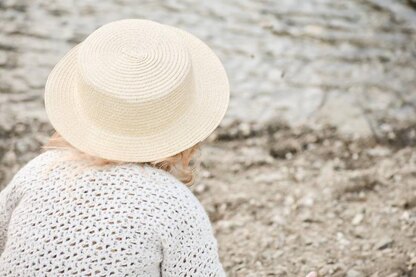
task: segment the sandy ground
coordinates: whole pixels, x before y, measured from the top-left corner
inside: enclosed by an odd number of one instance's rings
[[[125,18],[147,18],[184,28],[207,42],[222,59],[229,74],[232,93],[230,107],[220,128],[210,137],[200,155],[201,169],[197,184],[192,188],[209,213],[219,242],[221,258],[229,276],[301,276],[310,270],[317,270],[323,276],[416,276],[416,38],[416,2],[412,0],[358,0],[342,1],[320,0],[301,1],[287,0],[216,0],[204,1],[182,0],[152,1],[120,0],[101,1],[93,0],[49,1],[1,0],[0,5],[0,190],[22,165],[39,153],[39,149],[52,131],[43,107],[43,91],[47,76],[54,65],[68,50],[105,22]]]
[[[416,276],[416,173],[415,124],[387,132],[385,137],[377,141],[373,139],[363,139],[340,135],[334,127],[324,127],[318,130],[307,127],[292,128],[274,123],[263,125],[236,124],[234,128],[219,131],[214,137],[215,141],[208,145],[201,153],[203,169],[200,173],[201,180],[193,189],[207,208],[218,235],[222,259],[230,276],[304,276],[308,270],[316,270],[323,276]]]

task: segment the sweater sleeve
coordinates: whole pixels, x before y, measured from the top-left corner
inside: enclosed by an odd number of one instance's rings
[[[53,155],[60,155],[60,151],[47,151],[42,153],[28,162],[18,170],[7,186],[0,192],[0,254],[3,253],[6,242],[9,222],[13,212],[31,183],[37,178],[39,173],[38,169],[42,168],[42,165],[48,164],[55,156]]]
[[[21,196],[19,185],[20,184],[19,179],[19,171],[12,179],[8,185],[0,192],[0,255],[3,251],[6,243],[8,226],[12,213],[20,200]]]
[[[210,220],[206,212],[201,204],[188,188],[184,187],[181,194],[175,198],[175,204],[169,217],[173,221],[164,223],[165,229],[162,236],[163,258],[161,269],[162,277],[185,276],[216,276],[226,276],[219,259],[218,253],[217,242],[214,236]]]

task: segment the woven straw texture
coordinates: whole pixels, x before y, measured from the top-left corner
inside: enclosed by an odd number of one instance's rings
[[[180,152],[207,138],[220,123],[226,112],[229,102],[229,82],[224,68],[219,59],[207,45],[191,34],[174,27],[147,20],[137,19],[125,19],[103,25],[74,47],[60,60],[49,75],[45,89],[45,108],[52,125],[68,142],[78,149],[94,156],[112,160],[135,162],[153,161],[171,156]]]

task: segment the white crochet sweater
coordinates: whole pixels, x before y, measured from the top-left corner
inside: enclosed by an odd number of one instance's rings
[[[171,174],[147,165],[140,167],[131,163],[103,168],[90,168],[81,172],[83,161],[66,161],[52,162],[63,155],[65,150],[48,150],[33,159],[22,168],[0,194],[0,276],[169,276],[225,276],[218,256],[217,245],[208,216],[200,203],[188,188]]]

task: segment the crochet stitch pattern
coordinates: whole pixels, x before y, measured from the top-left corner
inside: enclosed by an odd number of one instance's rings
[[[218,254],[217,243],[206,211],[188,187],[167,172],[147,165],[140,167],[136,164],[128,163],[101,168],[90,168],[80,171],[82,161],[60,161],[53,166],[51,162],[60,156],[63,150],[48,150],[33,159],[17,172],[9,184],[0,194],[0,276],[198,276],[225,276]]]

